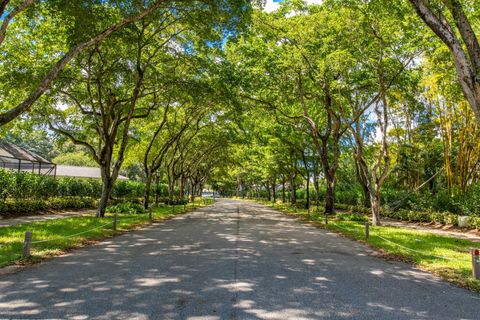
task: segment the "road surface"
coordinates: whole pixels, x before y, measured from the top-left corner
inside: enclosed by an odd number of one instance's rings
[[[365,246],[327,231],[297,221],[257,204],[230,200],[221,200],[216,204],[145,229],[129,233],[32,267],[14,274],[0,276],[0,318],[130,319],[385,319],[480,319],[480,295],[453,286],[403,263],[389,262],[371,256]]]

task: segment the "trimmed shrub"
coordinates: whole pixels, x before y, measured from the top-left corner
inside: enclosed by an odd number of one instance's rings
[[[458,215],[446,212],[426,211],[418,211],[412,210],[400,209],[394,211],[382,210],[382,214],[383,216],[405,221],[418,222],[433,222],[441,224],[457,225],[458,221]]]
[[[6,170],[0,169],[0,199],[5,199],[9,196],[9,192],[12,188],[12,187],[14,180],[13,181],[14,176],[8,171]]]
[[[58,179],[58,196],[81,196],[96,197],[100,197],[102,185],[101,181],[97,180],[89,179],[65,178]],[[95,185],[99,185],[96,188]]]
[[[137,203],[129,202],[123,202],[109,207],[105,210],[110,213],[133,214],[141,214],[145,213],[145,210],[143,206]]]
[[[469,216],[468,221],[469,225],[477,229],[477,230],[480,229],[480,216]]]
[[[0,201],[0,216],[15,215],[27,215],[50,210],[80,209],[93,208],[98,204],[93,198],[66,197],[64,198],[34,199],[12,200]]]
[[[87,197],[100,198],[102,189],[102,181],[95,179],[65,178],[57,178],[50,176],[44,176],[29,172],[15,172],[10,170],[0,169],[0,199],[47,199],[53,197]],[[137,198],[144,196],[145,185],[143,182],[131,181],[117,181],[112,192],[113,197],[122,198]],[[154,195],[156,186],[153,185],[151,194]],[[164,185],[162,183],[160,187],[162,194],[164,191]]]
[[[115,183],[112,193],[113,197],[123,198],[128,197],[135,197],[133,198],[141,197],[144,195],[145,189],[145,184],[141,182],[120,180]]]

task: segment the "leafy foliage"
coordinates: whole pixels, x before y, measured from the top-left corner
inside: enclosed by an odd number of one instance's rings
[[[60,197],[62,198],[54,197],[56,198],[40,199],[32,199],[12,200],[0,201],[0,216],[7,216],[11,215],[16,216],[36,214],[52,210],[56,211],[70,209],[78,210],[79,209],[92,209],[97,205],[97,201],[95,199],[87,197]]]
[[[107,207],[106,211],[109,213],[113,213],[132,214],[141,214],[145,213],[145,210],[143,206],[137,203],[131,202],[122,202],[124,203],[115,204],[117,205]]]

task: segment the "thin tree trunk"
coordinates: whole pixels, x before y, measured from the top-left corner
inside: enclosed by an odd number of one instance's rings
[[[325,207],[324,214],[328,215],[329,214],[333,214],[334,212],[335,192],[335,181],[330,178],[331,179],[327,179],[327,185],[325,203]]]
[[[372,215],[372,225],[376,226],[380,225],[380,204],[381,198],[379,190],[377,191],[379,192],[375,191],[370,194],[370,198]],[[379,189],[381,188],[375,187],[375,189]]]
[[[179,188],[180,190],[179,199],[183,200],[185,195],[185,179],[183,175],[180,178],[180,184]]]
[[[151,189],[151,185],[153,176],[151,172],[148,172],[146,176],[145,187],[144,196],[143,205],[145,209],[148,209],[149,205],[150,195]]]
[[[271,193],[269,181],[267,181],[266,185],[267,193],[267,197],[269,202],[271,201],[272,197],[271,198]]]
[[[276,203],[276,179],[273,179],[272,186],[273,204],[274,203]]]
[[[296,188],[295,177],[291,178],[291,203],[292,205],[296,205],[296,199],[297,201],[296,194]]]
[[[357,178],[357,180],[360,184],[362,189],[362,195],[363,205],[365,208],[369,208],[371,204],[370,199],[370,194],[367,182],[365,180],[365,175],[361,173],[361,170],[358,155],[354,157],[355,161],[355,170]],[[358,148],[357,146],[357,151],[355,152],[358,152]]]
[[[105,178],[103,182],[101,198],[100,197],[99,205],[97,210],[96,217],[104,218],[106,210],[108,203],[109,198],[110,198],[113,187],[113,182],[112,184],[111,178]]]
[[[305,209],[307,209],[307,211],[310,207],[310,175],[307,171],[307,175],[306,192],[306,204]]]
[[[155,203],[158,207],[160,195],[160,179],[158,175],[159,174],[156,174],[155,181],[156,186],[155,191]]]
[[[320,188],[319,184],[318,175],[315,169],[314,172],[314,176],[313,180],[315,192],[315,202],[317,213],[319,210],[319,198]]]

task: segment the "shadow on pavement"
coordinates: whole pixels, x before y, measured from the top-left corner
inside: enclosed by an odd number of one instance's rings
[[[430,275],[397,262],[391,263],[369,256],[367,248],[358,243],[296,221],[259,205],[238,201],[223,200],[211,206],[143,230],[126,234],[16,273],[0,278],[0,317],[32,318],[109,319],[115,318],[162,319],[479,319],[480,296],[445,283]]]

